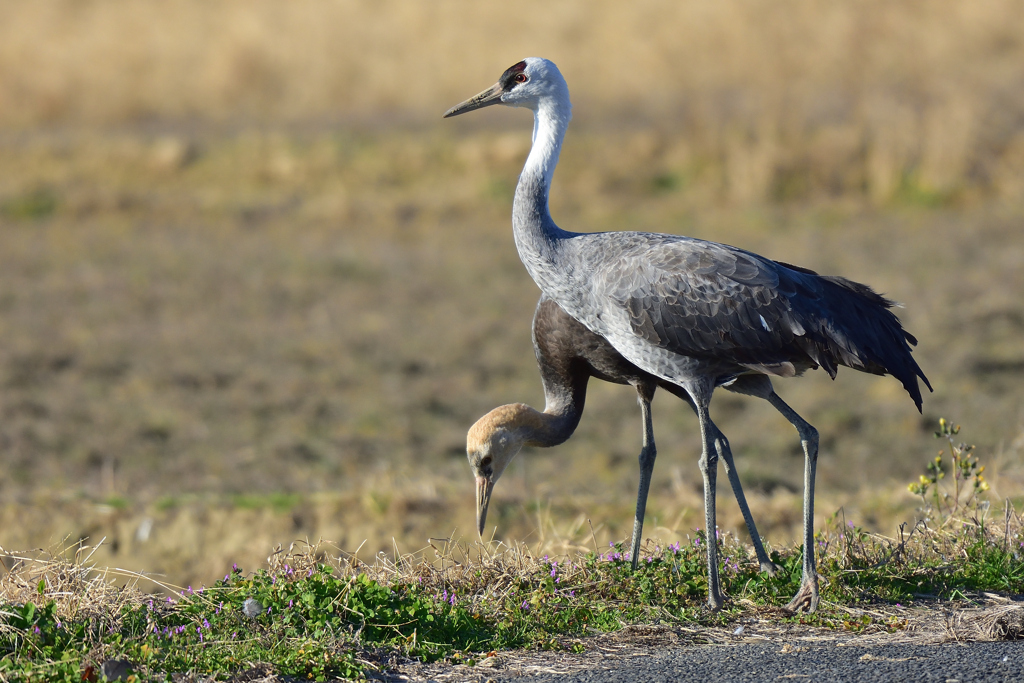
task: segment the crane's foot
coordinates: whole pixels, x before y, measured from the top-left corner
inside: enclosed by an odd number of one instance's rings
[[[804,580],[800,588],[797,593],[784,609],[794,613],[801,612],[812,613],[816,611],[819,601],[818,581],[812,581]]]
[[[725,601],[724,595],[720,594],[716,595],[709,593],[708,599],[706,606],[707,610],[712,613],[719,611],[724,607]]]
[[[760,571],[766,574],[770,577],[774,577],[782,570],[779,566],[769,560],[765,560],[760,563]]]

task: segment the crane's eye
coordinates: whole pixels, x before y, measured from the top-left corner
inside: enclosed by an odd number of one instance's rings
[[[491,458],[490,456],[486,456],[480,460],[480,467],[485,468],[490,466],[491,462]]]
[[[529,80],[527,75],[524,73],[519,73],[514,76],[514,81],[518,83],[525,83]]]

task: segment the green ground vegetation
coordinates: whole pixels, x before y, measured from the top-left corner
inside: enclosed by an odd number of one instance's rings
[[[704,533],[698,531],[689,543],[650,547],[633,573],[619,543],[606,551],[557,559],[477,548],[460,549],[474,555],[473,561],[454,563],[452,555],[440,557],[442,566],[402,561],[400,570],[383,577],[380,569],[340,568],[294,556],[272,569],[247,574],[236,568],[210,587],[185,590],[166,600],[138,595],[115,606],[92,603],[69,615],[62,613],[72,598],[55,598],[51,574],[66,568],[52,563],[38,574],[37,594],[24,603],[0,605],[0,680],[82,680],[109,658],[131,661],[141,680],[162,680],[172,673],[225,677],[261,664],[280,674],[318,680],[361,677],[391,656],[473,663],[494,650],[529,647],[586,651],[586,635],[615,630],[630,623],[728,624],[753,607],[781,607],[799,586],[801,555],[799,548],[772,552],[783,571],[772,579],[760,573],[751,553],[729,537],[721,538],[723,588],[732,599],[724,611],[712,615],[705,610]],[[979,591],[1024,592],[1024,567],[1016,538],[1010,546],[1003,542],[1008,529],[1015,537],[1019,527],[985,526],[967,522],[954,533],[939,534],[923,524],[901,539],[884,539],[855,526],[835,525],[817,535],[824,608],[814,615],[776,616],[835,629],[904,628],[898,619],[880,623],[870,616],[851,617],[845,606],[864,607],[881,602],[912,604],[923,599],[968,599]]]
[[[981,592],[1024,593],[1024,562],[1021,517],[1007,500],[1002,515],[992,516],[979,469],[960,464],[963,481],[975,490],[970,499],[950,508],[948,502],[961,486],[933,481],[936,503],[925,502],[925,519],[891,537],[870,533],[837,513],[815,535],[823,603],[815,615],[789,614],[780,609],[800,585],[802,548],[781,548],[770,553],[782,570],[773,578],[761,573],[751,549],[729,533],[696,531],[684,541],[662,546],[649,540],[635,572],[620,542],[605,549],[556,558],[534,556],[523,546],[448,543],[432,547],[433,555],[382,557],[368,566],[352,555],[330,557],[323,547],[303,547],[273,554],[268,567],[248,574],[235,565],[211,586],[180,590],[163,598],[114,587],[81,563],[55,558],[27,563],[5,577],[0,589],[0,680],[89,680],[109,658],[131,662],[139,680],[164,680],[175,672],[223,678],[260,665],[267,672],[313,680],[360,678],[395,657],[473,664],[496,650],[531,647],[582,652],[588,648],[586,636],[635,623],[728,624],[752,609],[775,609],[776,618],[833,629],[903,629],[906,621],[851,614],[850,607],[966,599]],[[723,589],[731,599],[724,610],[713,614],[706,610],[705,547],[711,541],[719,545]],[[944,420],[936,436],[949,440],[960,431]],[[953,458],[971,448],[950,441]]]

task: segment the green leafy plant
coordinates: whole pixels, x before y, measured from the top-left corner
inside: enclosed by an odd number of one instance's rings
[[[945,440],[948,444],[948,466],[946,449],[941,450],[927,465],[925,474],[920,475],[919,480],[908,485],[908,490],[913,494],[921,497],[925,512],[933,512],[939,516],[940,523],[944,524],[979,502],[980,496],[990,489],[984,476],[985,466],[981,465],[973,452],[975,447],[959,441],[954,437],[959,435],[960,427],[940,417],[938,430],[934,437]],[[952,486],[943,486],[939,483],[945,479],[947,472],[952,472]],[[927,499],[930,491],[932,500]]]

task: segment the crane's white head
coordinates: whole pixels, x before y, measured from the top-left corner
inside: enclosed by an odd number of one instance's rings
[[[517,63],[506,70],[497,83],[488,89],[448,110],[443,116],[447,118],[485,107],[497,104],[516,107],[525,107],[536,111],[546,103],[571,112],[568,88],[564,78],[554,63],[546,59],[531,57]]]
[[[467,457],[476,482],[477,525],[479,534],[483,534],[490,498],[495,483],[526,442],[528,433],[544,420],[537,411],[524,404],[511,404],[496,408],[478,420],[470,429],[467,435]]]

